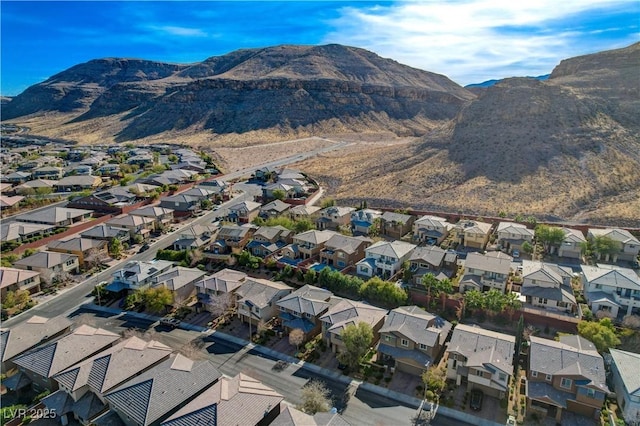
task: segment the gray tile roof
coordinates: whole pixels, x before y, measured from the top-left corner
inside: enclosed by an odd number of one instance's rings
[[[315,230],[311,230],[295,235],[293,238],[294,242],[297,243],[305,242],[315,244],[320,244],[325,242],[335,235],[340,235],[335,232],[326,230],[321,231]]]
[[[8,329],[4,329],[0,331],[0,360],[4,362],[32,348],[40,343],[45,339],[58,334],[71,326],[71,321],[65,317],[61,316],[50,318],[46,318],[38,316],[33,316],[30,319]]]
[[[566,404],[567,400],[572,400],[576,397],[574,394],[556,389],[550,384],[538,381],[527,381],[527,396],[532,399],[544,401],[563,408],[566,408]]]
[[[161,420],[170,414],[180,406],[200,393],[218,379],[222,375],[209,360],[193,361],[179,354],[173,354],[170,358],[106,394],[105,397],[111,406],[124,413],[136,424],[145,426]]]
[[[419,262],[423,261],[431,265],[440,266],[442,263],[447,252],[441,248],[437,246],[428,246],[426,247],[419,247],[415,248],[410,257],[409,262]]]
[[[269,280],[254,278],[247,278],[243,284],[236,290],[236,293],[239,297],[238,303],[244,303],[245,300],[260,308],[264,308],[271,302],[273,302],[276,295],[284,290],[293,290],[292,288],[281,282],[274,282]]]
[[[354,325],[360,322],[364,322],[373,327],[385,318],[388,311],[384,309],[347,299],[342,299],[337,303],[330,307],[326,314],[319,319],[328,325],[328,332],[338,334],[340,334],[345,327],[349,325]]]
[[[565,283],[568,284],[573,274],[572,268],[564,267],[554,264],[536,261],[522,260],[522,275],[523,279],[533,279],[537,281],[549,282],[558,285]]]
[[[404,224],[410,221],[413,217],[411,215],[392,212],[384,212],[381,217],[383,221],[388,222],[394,222]]]
[[[394,241],[390,242],[382,241],[378,241],[366,249],[367,257],[375,257],[371,255],[374,254],[380,256],[385,256],[400,259],[414,250],[417,246],[413,244],[401,241]]]
[[[232,292],[242,285],[247,276],[245,273],[226,268],[220,271],[219,271],[212,275],[196,282],[195,286],[199,288],[203,288],[218,291],[224,293]]]
[[[26,268],[30,266],[36,268],[47,268],[51,269],[64,263],[69,260],[78,258],[77,255],[64,253],[47,251],[42,251],[21,259],[14,263],[14,266]]]
[[[189,268],[178,266],[166,272],[159,275],[154,278],[154,285],[163,285],[172,291],[176,291],[198,280],[207,274],[205,272],[195,268]]]
[[[52,377],[72,392],[88,385],[93,392],[102,394],[110,390],[169,356],[173,352],[171,348],[156,341],[147,342],[137,337],[131,337],[68,369]]]
[[[489,364],[511,375],[513,374],[513,359],[515,347],[515,337],[501,333],[495,332],[481,328],[481,327],[458,324],[454,330],[447,351],[458,353],[467,358],[466,366],[481,366]]]
[[[610,349],[610,354],[624,385],[626,392],[630,395],[640,396],[640,376],[638,373],[638,367],[640,364],[640,354],[614,349]]]
[[[273,210],[281,213],[291,208],[291,205],[280,200],[275,200],[273,201],[268,203],[260,208],[261,211],[266,211]]]
[[[91,419],[104,410],[107,406],[92,392],[87,392],[77,401],[73,405],[72,409],[74,413],[81,419],[87,421]]]
[[[614,240],[624,244],[634,244],[639,245],[640,241],[635,237],[627,230],[618,228],[596,229],[592,228],[588,230],[588,234],[595,236],[606,236]]]
[[[325,248],[333,250],[339,250],[343,251],[348,254],[352,254],[356,252],[363,244],[369,245],[373,242],[371,239],[363,237],[352,237],[339,234],[337,235],[333,235],[330,239],[325,242]]]
[[[466,268],[471,268],[482,271],[500,273],[498,274],[509,275],[512,259],[510,256],[500,257],[478,254],[480,253],[469,253],[465,261],[464,266]]]
[[[522,286],[521,295],[542,298],[576,305],[576,300],[573,291],[570,286],[562,285],[558,287],[547,287],[528,285],[526,283]]]
[[[75,218],[94,213],[90,210],[61,207],[52,207],[50,208],[44,209],[29,213],[22,214],[16,217],[16,220],[28,222],[38,222],[51,224],[55,224],[66,220],[70,218]]]
[[[0,227],[0,241],[11,241],[19,239],[23,236],[38,232],[46,232],[55,228],[53,226],[45,224],[36,224],[17,222],[12,222],[8,223],[3,223]]]
[[[158,206],[145,206],[147,207],[142,207],[132,211],[128,214],[136,216],[141,216],[154,218],[159,217],[166,215],[172,214],[175,210]]]
[[[80,234],[83,238],[114,238],[120,235],[124,232],[128,232],[129,231],[123,228],[113,227],[103,223],[88,229]]]
[[[635,290],[640,290],[640,278],[633,269],[623,268],[612,265],[600,265],[596,266],[588,265],[581,265],[582,271],[587,282],[592,285],[601,284],[601,285],[615,288],[618,287]]]
[[[267,240],[271,241],[279,237],[285,237],[289,235],[292,231],[288,230],[288,229],[281,226],[260,226],[254,234],[254,238],[261,237]]]
[[[534,235],[534,230],[526,228],[526,225],[510,222],[499,222],[497,229],[497,233],[500,237],[501,234],[512,234],[516,235],[520,238],[532,238]]]
[[[42,399],[42,403],[50,410],[60,416],[72,412],[73,408],[74,400],[69,394],[62,390],[58,390],[48,395]]]
[[[561,336],[559,342],[532,336],[530,340],[530,370],[552,375],[580,375],[591,381],[589,384],[607,392],[608,390],[605,379],[604,361],[592,343],[579,335]]]
[[[50,251],[55,249],[59,250],[78,251],[84,252],[91,249],[102,249],[106,246],[107,242],[103,240],[97,240],[79,237],[75,237],[64,241],[53,241],[47,246]]]
[[[164,422],[161,426],[179,426],[202,425],[220,426],[227,425],[257,425],[262,421],[265,415],[281,403],[284,398],[272,389],[259,381],[247,375],[241,373],[232,378],[223,377],[211,387],[194,399]]]
[[[380,330],[380,334],[384,332],[401,334],[417,344],[424,344],[432,348],[438,344],[443,344],[452,326],[452,324],[440,317],[432,314],[415,305],[413,306],[405,306],[394,309],[388,315],[383,326]]]
[[[221,239],[234,238],[243,238],[250,230],[250,228],[233,225],[225,225],[220,228],[217,238]]]
[[[333,295],[330,291],[322,289],[308,284],[281,299],[277,303],[278,306],[300,314],[309,314],[315,317],[328,309],[330,305],[329,300]]]
[[[40,346],[33,350],[15,358],[14,363],[23,368],[45,377],[51,377],[76,363],[105,349],[118,340],[121,336],[111,332],[86,325],[82,325],[69,334],[53,342]]]

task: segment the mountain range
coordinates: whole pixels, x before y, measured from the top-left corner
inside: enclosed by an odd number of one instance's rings
[[[2,119],[27,125],[34,133],[77,140],[82,143],[180,141],[213,147],[243,141],[250,144],[313,135],[343,135],[384,134],[400,143],[372,143],[346,154],[338,152],[300,165],[321,179],[337,199],[371,199],[370,205],[398,206],[474,212],[479,214],[518,213],[575,220],[612,221],[640,226],[640,78],[640,42],[629,47],[563,60],[547,78],[509,78],[480,89],[465,89],[444,76],[412,68],[359,48],[337,45],[315,46],[281,46],[259,49],[244,49],[193,64],[172,64],[134,59],[97,59],[73,67],[31,87],[2,106]]]

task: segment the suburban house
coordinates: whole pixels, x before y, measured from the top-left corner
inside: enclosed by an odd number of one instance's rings
[[[40,292],[40,281],[39,272],[7,267],[0,267],[0,295],[3,300],[6,296],[7,292],[25,291],[25,290],[32,294]]]
[[[168,226],[174,221],[174,213],[173,209],[156,206],[146,206],[129,212],[130,215],[135,216],[140,216],[149,218],[155,221],[154,229],[159,229],[163,227]]]
[[[381,227],[380,234],[393,239],[400,239],[405,235],[411,232],[416,218],[412,215],[393,212],[384,212],[381,217]]]
[[[118,164],[106,164],[101,166],[96,170],[97,174],[98,174],[102,176],[115,176],[119,175],[120,169],[120,165]]]
[[[385,278],[390,278],[400,271],[404,262],[409,260],[412,252],[416,247],[416,245],[400,241],[395,241],[389,242],[383,241],[379,241],[368,247],[365,251],[365,258],[356,264],[357,274],[368,277],[379,276]]]
[[[79,264],[85,268],[90,268],[99,264],[104,260],[109,258],[108,249],[108,243],[103,240],[91,239],[79,237],[75,237],[64,241],[58,240],[50,242],[46,248],[50,251],[77,255]]]
[[[454,227],[446,219],[437,216],[427,215],[428,216],[423,216],[413,222],[413,237],[414,241],[431,245],[440,245],[449,234],[450,230]]]
[[[432,314],[415,305],[413,306],[403,306],[390,311],[380,331],[380,341],[377,350],[381,359],[387,362],[395,362],[395,368],[400,371],[419,376],[431,365],[436,363],[444,347],[445,342],[453,325],[440,317]]]
[[[248,243],[254,231],[251,227],[234,225],[226,225],[221,227],[215,240],[204,253],[205,257],[220,260],[224,260],[228,259],[231,253],[240,253]]]
[[[132,378],[168,358],[172,352],[171,348],[155,340],[145,341],[137,337],[131,337],[53,376],[53,380],[58,383],[59,390],[45,397],[42,401],[47,408],[54,411],[64,424],[71,414],[83,424],[89,424],[95,418],[107,410],[108,406],[103,395]]]
[[[377,210],[367,209],[361,209],[351,213],[351,230],[354,235],[368,235],[371,231],[376,223],[376,220],[381,221],[382,212]]]
[[[281,215],[292,207],[291,205],[280,200],[275,200],[266,204],[259,209],[259,216],[265,219],[271,218],[272,217],[276,217]]]
[[[634,270],[610,265],[601,265],[596,266],[588,265],[581,265],[584,294],[588,302],[590,309],[594,312],[603,311],[607,312],[613,317],[636,314],[640,311],[640,278]]]
[[[316,228],[319,230],[331,229],[336,230],[341,226],[349,226],[351,218],[351,213],[357,209],[350,207],[330,206],[320,211],[319,216],[316,220]]]
[[[0,195],[0,210],[1,210],[6,212],[18,207],[19,203],[26,197],[20,196],[12,196]]]
[[[562,227],[565,236],[563,242],[557,249],[557,255],[560,257],[565,257],[577,259],[581,259],[583,243],[586,243],[586,239],[583,233],[579,230]],[[551,247],[551,253],[555,251],[556,247]]]
[[[18,242],[26,240],[30,238],[42,236],[53,231],[54,227],[50,225],[25,223],[21,222],[10,222],[0,224],[0,241],[4,242],[13,241],[18,241]]]
[[[90,175],[86,176],[80,175],[75,176],[67,176],[59,180],[57,184],[56,183],[57,192],[66,192],[88,190],[94,190],[102,185],[102,178],[98,176],[94,176]]]
[[[174,242],[172,248],[179,251],[184,250],[191,250],[206,246],[215,238],[218,233],[218,227],[211,225],[203,225],[197,224],[181,230],[179,236]]]
[[[38,345],[46,343],[67,333],[70,331],[72,323],[67,317],[62,316],[58,316],[51,318],[47,318],[35,315],[27,320],[9,328],[0,329],[0,361],[2,362],[1,373],[6,374],[16,366],[12,363],[12,359],[32,349]],[[8,385],[7,381],[12,379],[12,375],[8,378],[3,380],[3,385],[16,389],[17,382]]]
[[[211,201],[213,202],[216,198],[218,193],[216,190],[207,188],[208,187],[196,186],[198,187],[193,187],[181,193],[183,195],[184,195],[196,198],[201,202],[207,200]]]
[[[126,189],[119,186],[102,191],[98,191],[90,195],[75,198],[68,203],[68,206],[75,208],[87,209],[103,213],[121,214],[124,208],[136,202],[137,196]]]
[[[640,241],[628,231],[623,229],[616,228],[614,229],[589,229],[587,235],[589,240],[594,241],[599,237],[607,237],[619,243],[620,249],[618,253],[611,255],[611,262],[617,262],[618,260],[631,261],[635,261],[640,253]],[[609,261],[610,255],[606,253],[598,253],[596,248],[596,255],[598,260]]]
[[[447,357],[447,366],[446,375],[447,379],[455,380],[457,386],[461,386],[463,382],[467,382],[466,390],[478,389],[490,396],[502,399],[508,394],[508,387],[514,372],[513,362],[516,337],[492,331],[476,326],[458,324],[454,330],[446,351]]]
[[[128,241],[130,239],[130,235],[128,229],[116,227],[113,227],[103,223],[95,226],[84,231],[79,235],[83,238],[108,241],[109,242],[114,239],[118,239],[122,242]]]
[[[59,167],[47,166],[43,166],[45,167],[40,167],[32,170],[32,176],[36,179],[43,179],[58,180],[62,179],[63,175],[63,169]]]
[[[326,231],[310,230],[293,236],[293,244],[284,247],[281,251],[282,257],[293,261],[297,259],[305,260],[318,257],[325,246],[325,243],[332,237],[337,234],[332,231]]]
[[[247,278],[236,291],[236,298],[237,314],[242,323],[248,322],[254,326],[261,322],[268,322],[279,315],[279,310],[276,304],[282,298],[291,293],[293,289],[287,285],[281,282],[274,282],[269,280],[256,278]]]
[[[522,250],[522,246],[526,242],[532,245],[534,236],[534,230],[527,228],[526,225],[510,222],[499,222],[496,233],[497,235],[496,243],[500,246],[500,248],[508,253],[512,253],[515,250]]]
[[[46,389],[53,391],[57,390],[58,384],[52,377],[77,363],[110,347],[120,339],[120,335],[106,330],[86,325],[82,325],[60,339],[39,346],[32,350],[15,357],[13,361],[19,368],[21,374],[25,375],[30,382],[34,391],[41,392]]]
[[[489,240],[489,238],[491,231],[492,225],[489,223],[471,220],[461,220],[456,224],[455,224],[452,230],[454,237],[454,241],[467,248],[484,249]]]
[[[243,272],[225,268],[211,275],[196,281],[195,286],[197,290],[197,295],[200,306],[213,314],[220,315],[224,313],[229,309],[235,307],[236,300],[235,291],[244,283],[248,276]]]
[[[22,184],[28,181],[32,176],[31,172],[21,171],[18,171],[2,175],[2,182],[5,182],[15,184]]]
[[[337,234],[326,241],[323,248],[320,253],[320,263],[341,270],[349,266],[353,266],[365,257],[365,251],[372,243],[371,239],[364,237],[353,237]]]
[[[526,302],[534,306],[552,310],[573,313],[577,312],[577,303],[571,285],[571,279],[573,276],[573,272],[571,268],[537,261],[522,260],[522,277],[523,281],[520,293],[526,297]]]
[[[280,413],[281,403],[284,397],[261,382],[240,372],[236,377],[221,377],[215,384],[193,399],[186,405],[166,420],[162,422],[161,426],[205,425],[212,424],[221,426],[226,425],[237,425],[256,426],[269,425]]]
[[[152,287],[157,287],[162,286],[170,290],[173,296],[173,306],[177,307],[196,294],[196,290],[195,283],[201,279],[207,273],[195,268],[190,268],[177,266],[165,272],[155,276],[152,280]]]
[[[92,216],[93,212],[89,210],[60,207],[52,207],[16,216],[16,220],[22,222],[44,224],[59,227],[63,227],[70,226],[74,224],[86,221]]]
[[[535,411],[539,412],[544,416],[554,417],[557,422],[562,423],[562,415],[564,410],[591,418],[598,418],[605,399],[609,392],[606,382],[604,362],[602,357],[591,342],[579,335],[561,335],[558,341],[546,339],[534,336],[530,336],[529,361],[527,372],[527,386],[526,391],[528,412]]]
[[[640,354],[611,348],[609,350],[611,357],[611,378],[619,407],[624,418],[629,424],[640,421],[640,375],[638,375],[638,365],[640,365]]]
[[[327,342],[330,349],[335,353],[339,352],[344,349],[344,344],[341,337],[342,332],[348,325],[356,325],[361,322],[363,322],[371,326],[374,336],[372,342],[372,346],[376,345],[379,339],[379,331],[383,325],[388,311],[384,309],[348,299],[339,299],[339,301],[330,306],[327,312],[319,318],[322,325],[322,338]]]
[[[258,228],[253,235],[251,242],[248,243],[246,247],[253,255],[264,258],[265,257],[275,253],[288,244],[292,243],[293,239],[293,232],[286,228],[278,225],[273,227],[267,226],[263,226]]]
[[[409,259],[412,278],[414,285],[422,286],[422,276],[430,273],[439,279],[449,278],[451,275],[451,271],[457,267],[457,254],[453,251],[446,251],[438,246],[423,246],[417,247],[413,250]]]
[[[249,223],[253,221],[258,215],[260,211],[261,204],[256,202],[250,201],[244,201],[229,207],[228,220],[235,223]]]
[[[318,334],[321,330],[320,316],[325,313],[331,305],[330,300],[333,296],[331,292],[312,285],[307,284],[299,289],[283,297],[276,303],[280,312],[280,318],[287,334],[293,330],[298,329],[303,331],[305,341]]]
[[[54,192],[55,187],[58,181],[52,180],[37,179],[35,180],[31,180],[19,185],[14,188],[16,194],[21,195],[28,195],[40,192]]]
[[[113,279],[111,283],[106,286],[106,290],[113,292],[118,292],[124,290],[136,290],[148,287],[153,283],[154,278],[170,269],[174,266],[173,262],[162,260],[154,260],[152,261],[130,261],[125,264],[123,268],[116,271],[112,274]]]
[[[459,291],[463,293],[469,290],[474,289],[481,291],[487,291],[493,288],[497,289],[504,293],[506,291],[513,258],[501,252],[490,252],[486,254],[474,253],[468,254],[464,264],[464,272],[459,284]]]
[[[42,251],[14,262],[14,267],[31,271],[36,271],[42,273],[45,271],[52,271],[55,275],[63,272],[70,273],[78,273],[80,268],[78,256],[71,254],[48,251]]]
[[[221,374],[209,360],[194,361],[179,354],[173,354],[164,361],[105,394],[105,398],[113,411],[118,414],[123,423],[128,426],[145,426],[158,425],[195,398],[220,378]]]
[[[174,217],[186,217],[197,213],[201,211],[201,204],[199,198],[181,194],[176,195],[161,197],[159,206],[165,208],[174,210]]]
[[[125,229],[129,231],[130,238],[134,238],[137,234],[147,240],[150,234],[154,229],[156,221],[151,218],[143,216],[137,216],[129,214],[123,214],[108,220],[104,223],[111,227]]]
[[[309,205],[298,205],[293,207],[287,212],[290,217],[295,220],[308,219],[314,222],[322,208],[317,206]]]

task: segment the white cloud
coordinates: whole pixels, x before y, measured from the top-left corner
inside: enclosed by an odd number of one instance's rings
[[[207,33],[200,29],[196,28],[192,28],[176,26],[150,26],[149,29],[161,32],[169,35],[183,37],[207,37]]]
[[[598,50],[611,46],[575,45],[582,34],[588,34],[594,28],[580,28],[581,23],[574,20],[576,15],[594,10],[629,8],[635,2],[606,0],[541,0],[525,2],[514,0],[465,0],[447,2],[435,1],[407,2],[388,6],[362,7],[345,7],[341,9],[341,17],[331,22],[335,30],[325,36],[324,42],[332,42],[362,47],[412,66],[446,75],[462,85],[493,78],[543,74],[550,72],[561,59]],[[635,41],[629,37],[628,44]]]

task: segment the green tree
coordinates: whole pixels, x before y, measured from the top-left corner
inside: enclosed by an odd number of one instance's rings
[[[599,352],[607,352],[612,347],[620,345],[621,341],[616,335],[615,328],[610,318],[604,318],[599,321],[580,321],[577,326],[579,335],[592,342],[596,347]]]
[[[205,210],[211,209],[213,207],[213,203],[211,200],[207,199],[203,199],[200,203],[201,208]]]
[[[424,285],[427,292],[427,304],[430,304],[432,292],[437,286],[438,285],[438,281],[436,277],[432,273],[428,273],[422,276],[422,284]]]
[[[428,393],[426,392],[431,392],[433,394],[435,402],[439,401],[440,396],[446,385],[446,372],[444,365],[440,367],[435,365],[431,365],[427,370],[422,373],[421,378],[424,385],[425,395],[425,399],[429,399],[427,397]]]
[[[466,308],[473,310],[481,309],[485,307],[485,299],[482,292],[475,289],[464,292],[464,299]]]
[[[167,158],[170,163],[174,164],[178,162],[178,156],[174,154],[172,154],[167,157]]]
[[[7,291],[2,301],[2,308],[5,309],[10,309],[16,306],[16,295],[14,291]]]
[[[308,219],[304,218],[296,221],[293,228],[294,232],[298,233],[305,232],[310,230],[315,229],[315,225]]]
[[[173,304],[173,294],[169,289],[163,286],[158,286],[145,289],[142,294],[142,302],[147,310],[157,313],[160,313],[166,310],[166,307]]]
[[[330,410],[331,406],[330,392],[323,383],[317,380],[311,380],[301,389],[301,395],[302,403],[296,408],[308,414],[313,415],[319,412],[327,412]]]
[[[622,246],[620,242],[613,239],[605,235],[601,236],[597,236],[593,241],[593,247],[595,252],[598,256],[599,259],[602,256],[608,257],[617,255],[622,250]]]
[[[18,260],[18,256],[14,254],[8,254],[0,256],[0,265],[4,267],[12,267],[14,263]]]
[[[272,191],[272,195],[274,199],[281,200],[285,199],[287,194],[286,193],[284,190],[278,189],[276,189]]]
[[[527,241],[525,241],[522,245],[522,251],[527,254],[531,254],[533,251],[533,246]]]
[[[504,293],[497,289],[493,288],[487,292],[483,294],[484,300],[484,307],[493,313],[496,314],[500,313],[504,311],[506,307],[506,299]]]
[[[404,290],[392,282],[384,281],[378,277],[374,277],[363,284],[360,293],[362,297],[376,304],[393,309],[406,303],[408,296]]]
[[[369,349],[373,340],[373,331],[371,326],[363,321],[356,324],[351,324],[344,328],[341,333],[341,339],[345,346],[345,349],[338,354],[338,360],[352,371],[357,371],[359,365],[362,358]]]
[[[535,229],[535,235],[538,242],[540,242],[547,253],[551,250],[552,247],[557,247],[563,242],[565,237],[564,232],[561,228],[556,227],[552,227],[545,225],[538,225]]]
[[[305,285],[306,284],[315,284],[317,281],[317,274],[315,270],[311,269],[310,269],[305,273],[304,278]]]
[[[336,205],[336,201],[332,198],[326,198],[322,201],[321,206],[323,209],[329,207],[334,206]]]
[[[22,258],[25,258],[30,256],[38,252],[36,250],[32,248],[26,248],[22,255]]]

